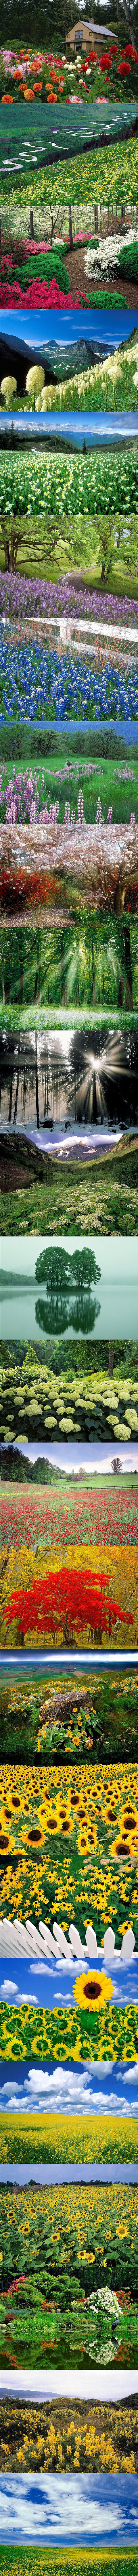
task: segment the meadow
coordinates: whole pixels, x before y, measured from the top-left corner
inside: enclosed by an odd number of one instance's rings
[[[104,140],[104,152],[100,143],[92,150],[85,148],[85,153],[77,148],[76,153],[68,151],[68,164],[62,153],[57,173],[56,160],[52,162],[51,179],[48,163],[33,169],[33,191],[34,219],[40,209],[42,220],[45,208],[51,229],[52,214],[61,224],[63,209],[66,232],[68,228],[68,203],[72,203],[72,221],[77,220],[86,211],[87,231],[89,220],[94,219],[94,205],[105,210],[110,206],[115,211],[125,207],[138,209],[138,136],[133,132],[124,138],[118,133],[107,146]],[[30,207],[30,169],[15,169],[10,172],[3,170],[1,152],[1,210],[5,205],[6,219],[10,209],[10,221],[14,230],[17,215],[17,226],[22,232],[22,218],[25,211],[25,225]],[[33,120],[36,139],[36,113]],[[77,135],[78,131],[78,113],[77,109]]]
[[[37,1148],[23,1136],[21,1142],[12,1129],[12,1137],[0,1135],[0,1224],[2,1236],[36,1233],[39,1238],[43,1222],[43,1232],[65,1236],[66,1232],[76,1235],[105,1233],[111,1235],[115,1233],[135,1236],[138,1231],[138,1146],[137,1137],[125,1132],[125,1137],[108,1147],[108,1155],[99,1151],[92,1161],[88,1152],[85,1164],[75,1158],[75,1168],[70,1154],[63,1156],[58,1166],[58,1157],[41,1153],[39,1160]]]
[[[33,722],[55,720],[57,724],[82,717],[83,721],[100,723],[119,720],[135,722],[138,715],[138,685],[137,652],[121,650],[121,658],[108,637],[103,646],[102,638],[97,642],[96,663],[92,644],[87,657],[87,643],[78,651],[73,644],[63,650],[59,638],[57,648],[54,640],[51,648],[44,639],[40,642],[24,629],[23,640],[14,639],[1,625],[0,654],[0,722],[2,731],[3,717],[22,721],[28,717]]]
[[[138,338],[135,324],[127,342],[119,345],[109,358],[107,353],[96,362],[93,356],[92,327],[88,343],[83,322],[78,347],[68,344],[68,362],[65,367],[65,350],[60,349],[60,361],[56,355],[52,373],[52,362],[49,349],[49,379],[44,377],[44,366],[34,360],[31,371],[32,380],[28,390],[28,372],[23,386],[19,358],[15,356],[14,365],[18,370],[17,376],[12,374],[11,359],[8,373],[2,375],[0,390],[0,416],[6,410],[16,416],[19,411],[29,415],[35,411],[43,417],[50,413],[86,413],[138,411]],[[47,300],[47,286],[51,291],[51,302],[62,309],[70,305],[69,282],[66,260],[61,249],[51,252],[31,250],[29,256],[29,245],[21,245],[21,260],[19,253],[17,270],[11,246],[9,251],[1,253],[1,264],[8,309],[12,304],[15,292],[15,305],[26,310],[30,295],[30,309],[37,307],[39,286],[41,306],[41,287],[43,278],[45,285],[45,306],[50,300],[50,293]],[[135,291],[138,283],[138,238],[128,252],[128,266],[134,267]],[[94,247],[83,255],[87,287],[87,276],[93,275]],[[103,273],[106,273],[106,246],[102,243]],[[0,276],[1,310],[4,302]],[[124,249],[123,258],[127,265],[127,253]],[[54,274],[54,288],[57,292],[52,293],[52,282]]]
[[[45,2363],[81,2366],[90,2363],[109,2366],[135,2365],[137,2352],[137,2325],[138,2269],[136,2192],[130,2184],[102,2185],[102,2196],[99,2185],[52,2186],[44,2203],[44,2191],[35,2184],[25,2190],[8,2187],[8,2205],[3,2185],[0,2195],[1,2228],[2,2238],[0,2308],[0,2338],[1,2366],[17,2366],[22,2356],[22,2366],[38,2366],[45,2354]]]
[[[105,1366],[105,1346],[95,1343],[93,1352],[88,1338],[84,1345],[81,1338],[60,1342],[57,1332],[49,1347],[21,1343],[1,1344],[0,1369],[0,1442],[10,1443],[10,1458],[7,1462],[8,1483],[10,1484],[9,1466],[14,1468],[12,1457],[12,1441],[18,1442],[22,1436],[46,1443],[46,1438],[79,1437],[127,1442],[136,1439],[138,1431],[138,1360],[137,1345],[126,1344],[118,1350],[112,1346]],[[137,1537],[137,1521],[138,1509],[136,1480],[131,1487],[131,1458],[130,1454],[129,1482],[116,1484],[110,1481],[91,1489],[86,1484],[86,1499],[78,1492],[78,1533],[82,1533],[83,1509],[84,1513],[84,1533],[87,1537],[90,1512],[93,1535],[98,1545],[101,1528],[115,1545],[117,1537],[124,1545],[127,1538],[133,1543]],[[30,1527],[35,1530],[37,1509],[40,1530],[43,1516],[52,1511],[53,1543],[54,1547],[65,1511],[66,1536],[72,1533],[72,1512],[75,1508],[68,1484],[56,1492],[49,1504],[47,1471],[46,1476],[46,1501],[35,1494],[39,1464],[36,1458],[34,1501],[30,1496]],[[1,1496],[1,1516],[8,1514],[8,1499]],[[27,1506],[25,1497],[23,1507],[26,1524],[29,1517],[29,1494]],[[0,1457],[1,1477],[6,1470],[6,1458]],[[45,1460],[41,1468],[41,1483],[45,1484]],[[27,1478],[27,1457],[23,1461],[24,1474]],[[18,1473],[20,1482],[20,1463],[18,1454]],[[18,1507],[16,1494],[15,1514]]]
[[[26,1677],[21,1671],[17,1678],[0,1676],[0,1755],[2,1763],[30,1761],[48,1766],[48,1771],[58,1764],[64,1770],[64,1765],[78,1768],[82,1757],[86,1764],[93,1766],[98,1761],[116,1764],[120,1755],[120,1742],[122,1762],[135,1760],[137,1751],[138,1693],[138,1670],[128,1667],[122,1673],[114,1664],[114,1672],[107,1667],[94,1671],[87,1667],[87,1675],[72,1670],[70,1677],[63,1667],[54,1674],[37,1675],[37,1669]]]
[[[5,441],[8,435],[3,426],[0,460],[0,515],[2,519],[8,512],[22,518],[26,512],[34,519],[41,512],[46,518],[46,512],[52,519],[67,521],[81,514],[91,518],[95,515],[115,516],[116,511],[138,513],[138,446],[135,440],[120,449],[117,445],[104,452],[95,450],[84,452],[67,450],[65,445],[61,452],[53,444],[53,450],[34,448],[32,456],[31,448],[6,447]]]
[[[138,1950],[138,1896],[137,1863],[138,1828],[137,1776],[134,1764],[117,1763],[114,1779],[114,1764],[97,1762],[92,1772],[85,1762],[83,1749],[83,1762],[66,1768],[64,1758],[63,1781],[60,1766],[52,1764],[49,1773],[42,1774],[39,1765],[7,1764],[1,1771],[1,1907],[4,1915],[5,1905],[7,1918],[33,1922],[38,1929],[41,1917],[53,1933],[53,1921],[62,1922],[67,1940],[70,1922],[77,1922],[80,1939],[84,1944],[90,1910],[98,1948],[102,1945],[107,1922],[113,1925],[116,1949],[121,1948],[124,1930],[131,1922]],[[92,1995],[86,1998],[85,1971],[84,1966],[84,1995],[75,1990],[75,2001],[84,2012],[87,2000],[86,2022],[92,2018],[93,2032],[97,2008],[97,1985]],[[108,2008],[108,1993],[104,1989],[102,2002],[99,1978],[99,2013],[103,2015],[103,2007]],[[53,2031],[55,2019],[55,2002],[53,2008]],[[50,2019],[53,2006],[50,1999]]]
[[[94,2161],[95,2166],[105,2161],[116,2165],[118,2158],[121,2164],[133,2163],[137,2159],[138,2147],[138,2120],[128,2115],[110,2117],[106,2114],[100,2118],[95,2111],[93,2118],[89,2113],[81,2117],[77,2110],[77,2118],[71,2112],[65,2116],[61,2113],[40,2115],[33,2112],[27,2116],[25,2112],[12,2115],[9,2108],[5,2114],[1,2109],[0,2122],[1,2159],[4,2165],[11,2160],[16,2164],[32,2162],[39,2166],[41,2159],[44,2165],[56,2163],[88,2163]]]
[[[54,743],[50,759],[48,754],[47,743],[41,758],[36,735],[35,742],[35,766],[32,754],[33,733],[30,757],[27,763],[27,736],[25,728],[24,764],[17,752],[16,731],[15,726],[15,758],[8,756],[8,729],[5,724],[4,747],[0,763],[0,824],[7,824],[10,829],[14,825],[30,829],[30,837],[35,826],[49,824],[51,815],[53,830],[55,812],[58,830],[62,827],[68,812],[70,824],[73,810],[73,823],[76,828],[80,816],[83,849],[85,825],[96,826],[97,821],[109,827],[109,812],[111,813],[112,825],[129,826],[133,810],[135,824],[138,820],[138,762],[133,752],[126,758],[121,745],[121,754],[92,758],[92,745],[87,756],[85,739],[82,748],[72,750],[72,743],[66,733],[61,737],[60,755]],[[8,974],[18,956],[18,943],[11,946],[10,938],[8,957]],[[71,886],[70,899],[71,915],[75,909],[76,889]],[[7,932],[5,942],[3,933],[3,963],[7,948]],[[134,599],[132,605],[132,617],[136,616]],[[135,941],[134,917],[131,935]],[[29,953],[31,965],[30,931],[29,933]],[[14,989],[10,983],[10,1000]],[[95,934],[98,938],[98,930],[95,922]],[[115,937],[119,936],[116,922]],[[39,945],[39,961],[42,952]],[[74,844],[74,869],[75,865],[75,848]],[[22,729],[22,753],[23,749],[23,733]]]
[[[11,464],[11,454],[7,460],[2,449],[0,465],[0,608],[20,617],[27,612],[37,613],[37,608],[46,614],[62,610],[65,617],[74,607],[84,617],[90,612],[95,617],[98,612],[100,597],[104,599],[104,613],[121,623],[123,601],[123,623],[129,623],[132,609],[131,623],[136,623],[135,604],[138,594],[137,539],[136,514],[132,504],[126,519],[125,507],[119,505],[116,509],[104,508],[101,496],[101,506],[90,512],[84,506],[63,520],[58,507],[53,518],[50,508],[45,509],[42,492],[39,515],[37,508],[37,489],[35,515],[35,573],[34,568],[34,517],[30,490],[28,508],[24,512],[20,485],[20,507],[18,508],[17,484],[12,474],[12,493],[2,493],[1,465]],[[17,457],[14,449],[14,463],[17,478]],[[32,474],[34,487],[34,457],[32,457]],[[53,739],[53,757],[56,750]]]
[[[25,1645],[59,1646],[105,1646],[106,1638],[120,1648],[136,1648],[138,1641],[137,1580],[137,1540],[126,1534],[125,1539],[116,1537],[116,1497],[112,1506],[112,1539],[110,1520],[107,1527],[100,1514],[99,1537],[92,1534],[91,1493],[73,1483],[73,1499],[66,1500],[66,1487],[49,1494],[47,1506],[47,1487],[42,1489],[39,1505],[39,1529],[36,1561],[36,1541],[38,1504],[28,1488],[9,1486],[2,1489],[1,1503],[0,1598],[0,1645],[7,1649]]]
[[[1,2418],[0,2463],[1,2472],[21,2473],[25,2470],[52,2472],[73,2472],[77,2469],[88,2474],[92,2469],[103,2474],[107,2471],[114,2476],[117,2472],[136,2474],[138,2464],[138,2421],[137,2398],[109,2404],[88,2402],[85,2398],[73,2401],[68,2398],[56,2399],[54,2394],[49,2408],[47,2401],[33,2404],[15,2398],[13,2403],[10,2397],[1,2398]]]

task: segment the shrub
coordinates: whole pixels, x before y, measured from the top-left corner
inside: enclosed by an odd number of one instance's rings
[[[118,263],[118,267],[122,274],[131,280],[137,283],[138,281],[138,239],[126,246],[123,245],[119,253]]]

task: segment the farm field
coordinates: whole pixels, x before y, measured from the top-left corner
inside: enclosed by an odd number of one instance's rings
[[[91,1486],[91,1459],[90,1464],[90,1486],[86,1483],[86,1500],[80,1488],[76,1495],[76,1516],[78,1494],[78,1529],[82,1536],[83,1516],[85,1537],[90,1516],[91,1531],[98,1544],[101,1526],[114,1543],[120,1539],[123,1545],[129,1536],[132,1543],[137,1538],[138,1504],[136,1479],[131,1483],[131,1444],[138,1434],[138,1353],[136,1344],[110,1348],[105,1367],[105,1344],[95,1344],[94,1353],[89,1338],[83,1345],[83,1339],[60,1341],[57,1333],[48,1346],[19,1343],[2,1344],[0,1362],[0,1472],[6,1474],[10,1485],[9,1466],[20,1482],[20,1462],[18,1450],[19,1439],[42,1441],[46,1452],[46,1434],[51,1443],[52,1431],[57,1440],[71,1436],[103,1441],[130,1442],[130,1465],[125,1487],[122,1481],[110,1479]],[[37,1455],[34,1464],[34,1500],[25,1497],[21,1507],[26,1525],[30,1514],[30,1526],[35,1528],[37,1515],[41,1530],[43,1511],[46,1525],[48,1512],[52,1514],[53,1546],[65,1512],[66,1537],[72,1533],[75,1508],[68,1482],[68,1457],[66,1464],[66,1480],[58,1491],[48,1496],[48,1461],[43,1457],[41,1464]],[[1,1494],[0,1514],[8,1519],[9,1502]],[[40,1472],[43,1486],[46,1472],[46,1499],[36,1490]],[[10,1459],[2,1454],[1,1442],[10,1443]],[[28,1482],[28,1458],[23,1457],[23,1473]],[[15,1510],[15,1525],[18,1511],[18,1498],[16,1493]],[[15,1453],[11,1453],[14,1438],[16,1443]]]
[[[137,1852],[138,1828],[137,1775],[134,1764],[117,1763],[114,1779],[114,1765],[96,1764],[92,1772],[83,1758],[83,1765],[67,1768],[64,1760],[63,1787],[60,1767],[52,1765],[49,1774],[42,1775],[39,1765],[6,1765],[1,1773],[2,1825],[1,1848],[1,1910],[8,1920],[32,1921],[37,1929],[42,1917],[53,1933],[53,1919],[62,1923],[67,1941],[70,1922],[77,1922],[81,1943],[85,1942],[90,1909],[98,1950],[102,1947],[107,1922],[113,1925],[116,1951],[121,1948],[124,1930],[131,1922],[138,1951],[138,1897]],[[99,1991],[96,1979],[98,1962],[94,1960],[95,1993],[90,1993],[90,1976],[86,1977],[88,1962],[86,1953],[77,1990],[77,1965],[67,1961],[67,1999],[69,2003],[69,1963],[71,1982],[70,1990],[71,2004],[75,1985],[75,2000],[87,2019],[92,2015],[93,2033],[95,2017],[108,2007],[108,1991],[105,1987],[104,1964],[102,1969],[103,1985],[103,2002],[101,1990],[101,1971],[98,1967]],[[42,2000],[40,1969],[46,1986],[46,2004],[48,1976],[48,2003],[54,2015],[59,1983],[59,1966],[43,1961],[39,1965],[40,2000]],[[25,1974],[27,1993],[22,1998],[22,1965],[21,1970],[21,1987],[17,1999],[27,2002],[29,1994],[27,1961],[23,1960],[23,1979]],[[109,2001],[113,1991],[115,1961],[109,1967]],[[66,2003],[65,1964],[61,2004]],[[125,1970],[121,1968],[121,2006],[123,1979],[125,2003]],[[132,2011],[135,1964],[131,1967]],[[37,1982],[37,1960],[32,1977]],[[118,2004],[117,1968],[115,1986]]]
[[[5,486],[5,466],[12,461],[5,456],[2,450],[0,467],[0,608],[18,616],[27,611],[34,613],[39,609],[46,614],[61,611],[66,615],[74,607],[84,617],[91,612],[94,617],[99,613],[99,605],[108,619],[125,620],[125,625],[137,622],[137,607],[138,587],[136,514],[132,504],[126,519],[125,508],[118,506],[116,510],[109,508],[107,491],[105,513],[101,495],[99,508],[89,514],[83,502],[83,510],[70,514],[67,522],[56,507],[54,519],[50,509],[46,512],[42,493],[39,515],[37,509],[37,489],[35,516],[35,574],[34,569],[34,514],[29,491],[29,527],[27,512],[24,508],[20,483],[16,501],[16,485],[13,480],[12,466],[12,511],[9,506],[11,495],[2,490],[3,465]],[[34,456],[32,462],[34,498]],[[68,745],[68,760],[73,757]],[[16,453],[14,449],[14,468],[17,463]]]
[[[14,1132],[0,1135],[0,1224],[2,1237],[23,1234],[29,1235],[35,1230],[39,1237],[43,1219],[43,1232],[64,1236],[66,1232],[83,1235],[85,1228],[88,1235],[102,1233],[131,1235],[133,1225],[133,1237],[138,1231],[138,1138],[126,1133],[122,1140],[108,1145],[108,1155],[98,1147],[98,1155],[90,1158],[88,1148],[85,1161],[75,1157],[75,1170],[70,1152],[64,1156],[64,1144],[59,1167],[57,1155],[38,1154],[37,1146],[22,1136],[19,1142]]]
[[[5,433],[3,424],[0,464],[0,515],[2,519],[11,508],[14,517],[29,513],[33,519],[41,512],[66,523],[72,517],[85,513],[90,520],[95,513],[114,517],[116,512],[130,511],[138,515],[138,443],[135,439],[124,447],[113,446],[103,454],[100,450],[81,454],[78,447],[74,453],[64,447],[61,452],[53,445],[53,450],[33,448],[33,457],[30,449],[15,447],[9,451],[4,442],[8,435],[7,424]]]
[[[57,2576],[58,2565],[62,2576],[70,2576],[70,2567],[72,2576],[86,2576],[91,2576],[91,2564],[93,2562],[94,2576],[97,2576],[99,2566],[99,2576],[130,2576],[130,2551],[122,2546],[121,2553],[117,2543],[117,2551],[104,2548],[97,2551],[81,2547],[74,2548],[69,2544],[68,2551],[65,2543],[63,2551],[60,2545],[59,2560],[57,2545],[55,2551],[54,2546],[45,2548],[45,2576]],[[14,2544],[14,2564],[15,2576],[43,2576],[44,2564],[44,2548],[37,2549],[37,2544],[32,2548]],[[4,2543],[4,2576],[13,2576],[13,2548]],[[131,2576],[136,2576],[136,2550],[131,2550]],[[0,2571],[3,2576],[3,2544],[0,2544]]]
[[[0,1643],[5,1647],[27,1644],[57,1645],[78,1644],[99,1646],[112,1636],[116,1646],[137,1646],[137,1525],[135,1501],[126,1512],[126,1523],[124,1539],[124,1491],[122,1487],[122,1524],[121,1519],[121,1501],[118,1515],[115,1490],[111,1497],[111,1514],[107,1503],[97,1496],[94,1512],[91,1503],[91,1487],[83,1486],[83,1474],[80,1486],[74,1483],[69,1492],[64,1479],[52,1489],[41,1487],[39,1502],[34,1488],[10,1485],[2,1487],[0,1515],[1,1528],[0,1575]]]
[[[95,2184],[92,2192],[89,2185],[49,2187],[45,2210],[43,2189],[32,2186],[26,2190],[8,2187],[8,2201],[3,2187],[0,2194],[1,2224],[3,2240],[2,2281],[0,2300],[0,2342],[2,2366],[16,2364],[22,2359],[22,2366],[37,2365],[45,2354],[45,2362],[81,2365],[92,2362],[107,2367],[125,2364],[135,2365],[137,2350],[137,2314],[138,2280],[136,2193],[133,2185],[110,2185],[106,2186]]]
[[[28,716],[33,722],[52,720],[58,723],[82,717],[87,722],[106,722],[119,720],[135,722],[138,715],[138,687],[137,648],[132,653],[132,647],[125,651],[119,646],[118,652],[109,636],[105,646],[100,638],[96,651],[96,663],[92,646],[87,657],[87,644],[78,651],[74,644],[63,651],[61,643],[48,645],[43,636],[43,643],[30,635],[30,630],[24,629],[23,640],[14,639],[1,625],[0,656],[0,720],[2,733],[3,718],[17,718],[18,712],[20,721]]]
[[[4,1764],[11,1760],[16,1763],[32,1760],[48,1767],[71,1765],[71,1773],[80,1766],[81,1756],[92,1767],[98,1760],[116,1763],[120,1757],[120,1743],[122,1761],[134,1761],[137,1753],[138,1691],[138,1670],[126,1668],[125,1673],[114,1666],[114,1672],[107,1667],[94,1671],[88,1665],[86,1677],[80,1669],[80,1677],[73,1666],[70,1678],[62,1665],[53,1676],[50,1672],[37,1676],[37,1669],[25,1677],[20,1658],[20,1674],[15,1678],[0,1676],[0,1757]]]
[[[110,2473],[137,2473],[138,2453],[138,2417],[137,2398],[108,2404],[76,2399],[71,2400],[67,2397],[56,2399],[53,2391],[50,2409],[47,2400],[34,2404],[15,2398],[13,2403],[10,2397],[1,2398],[1,2424],[0,2465],[2,2475],[6,2457],[7,2473],[40,2470],[64,2473],[68,2470],[71,2475],[78,2466],[81,2473],[99,2470],[103,2475],[110,2465]]]
[[[62,2113],[48,2112],[35,2114],[34,2109],[26,2115],[26,2110],[12,2116],[8,2101],[8,2111],[1,2110],[0,2123],[1,2161],[5,2164],[11,2160],[16,2165],[35,2161],[35,2165],[51,2163],[73,2162],[75,2167],[79,2160],[85,2165],[93,2159],[95,2164],[106,2162],[115,2165],[119,2161],[133,2164],[133,2160],[137,2159],[138,2143],[138,2120],[131,2117],[128,2110],[127,2117],[113,2114],[110,2118],[107,2113],[99,2118],[97,2112],[80,2115],[77,2106],[77,2117],[71,2111],[67,2116]]]

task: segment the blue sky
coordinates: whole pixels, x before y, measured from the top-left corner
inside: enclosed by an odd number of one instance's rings
[[[131,441],[136,443],[138,439],[138,414],[131,410],[115,413],[108,411],[85,412],[81,415],[75,410],[68,412],[55,411],[38,415],[24,412],[18,411],[14,415],[14,429],[16,434],[16,421],[18,425],[18,448],[28,445],[29,436],[32,447],[47,446],[52,447],[53,437],[58,440],[58,449],[74,449],[82,453],[84,447],[90,449],[104,449],[127,445]],[[7,410],[1,416],[1,444],[3,437],[3,426],[7,421]],[[5,336],[9,348],[13,349],[13,345],[6,330],[6,315],[5,318]],[[8,415],[9,431],[13,405]],[[40,354],[43,363],[43,347]],[[2,355],[3,361],[3,345],[1,341]]]
[[[77,2471],[74,2476],[53,2474],[38,2477],[22,2474],[1,2477],[1,2541],[17,2546],[22,2543],[38,2545],[54,2542],[56,2546],[83,2545],[120,2548],[137,2546],[138,2536],[138,2478],[131,2475],[80,2475]]]
[[[111,2116],[135,2117],[138,2106],[138,2063],[125,2061],[98,2060],[74,2063],[70,2059],[64,2063],[52,2061],[52,2056],[50,2062],[16,2061],[1,2061],[1,2110],[16,2112],[39,2113],[49,2112],[51,2117],[59,2112],[77,2117],[91,2114],[93,2124],[97,2112],[99,2116]],[[112,2151],[112,2124],[111,2126],[111,2153]],[[92,2150],[94,2143],[94,2135],[92,2131]],[[105,2156],[106,2154],[106,2129],[105,2131]]]
[[[40,352],[42,364],[44,361],[45,352],[57,345],[62,355],[62,349],[70,349],[72,342],[77,344],[82,336],[89,342],[98,343],[98,348],[109,351],[129,339],[132,333],[137,327],[137,308],[131,313],[128,309],[104,311],[94,308],[84,308],[78,315],[75,308],[71,313],[65,313],[55,310],[52,316],[50,311],[38,309],[37,313],[28,311],[10,311],[6,308],[0,308],[0,331],[2,336],[9,340],[9,346],[15,346],[19,351],[27,348]]]
[[[63,2164],[42,2164],[39,2158],[39,2183],[43,2189],[51,2187],[53,2182],[62,2188],[63,2183],[79,2182],[88,2183],[92,2181],[108,2183],[113,2181],[113,2186],[118,2183],[132,2184],[137,2182],[137,2163],[120,2164],[104,2163],[100,2165],[96,2161],[96,2166],[88,2161],[86,2166],[75,2162],[75,2167],[72,2162]],[[0,2185],[12,2182],[26,2188],[27,2184],[31,2179],[38,2183],[38,2168],[32,2159],[31,2164],[10,2164],[10,2160],[7,2164],[0,2164]],[[115,2392],[116,2390],[116,2373],[115,2375]]]
[[[69,1956],[67,1961],[59,1956],[59,1962],[38,1960],[36,1956],[29,1960],[25,1954],[21,1957],[11,1956],[9,1947],[9,1958],[2,1956],[2,1929],[1,1932],[1,1972],[0,2001],[8,2004],[13,2010],[25,2004],[50,2011],[57,2009],[62,2013],[64,2009],[76,2011],[76,1979],[78,1991],[78,1980],[84,1971],[86,2000],[87,2005],[87,1979],[94,1971],[94,1979],[98,1974],[98,1968],[104,1975],[104,1995],[106,1973],[106,2000],[108,2005],[108,1987],[112,1986],[111,2009],[125,2009],[127,2005],[138,2004],[138,1956],[134,1954],[129,1966],[123,1963],[117,1964],[117,1950],[114,1957],[106,1966],[103,1953],[99,1948],[96,1957],[90,1960],[85,1949],[85,1956],[73,1962]]]

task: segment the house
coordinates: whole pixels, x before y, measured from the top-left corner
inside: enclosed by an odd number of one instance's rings
[[[113,37],[116,42],[116,29],[108,25],[108,28],[105,24],[100,26],[92,21],[80,20],[80,18],[71,29],[66,36],[66,54],[75,55],[79,51],[84,57],[90,47],[94,51],[99,61],[103,48],[103,44],[105,50],[110,47],[110,43]]]

